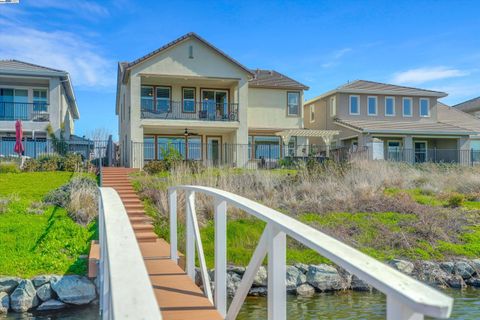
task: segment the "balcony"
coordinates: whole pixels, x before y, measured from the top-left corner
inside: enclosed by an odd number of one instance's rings
[[[45,122],[49,122],[48,104],[44,103],[31,103],[9,102],[0,102],[0,121],[11,121],[20,120],[24,121]]]
[[[185,101],[157,100],[156,106],[152,100],[142,100],[141,107],[141,119],[184,120],[213,121],[238,121],[238,103],[219,103],[212,101]]]

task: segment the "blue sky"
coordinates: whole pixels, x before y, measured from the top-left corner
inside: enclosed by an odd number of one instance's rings
[[[21,0],[19,5],[0,5],[0,59],[14,58],[66,70],[71,73],[82,118],[76,124],[76,134],[89,136],[97,127],[117,135],[117,120],[114,112],[117,61],[131,61],[190,31],[194,31],[248,67],[274,69],[310,86],[304,97],[310,98],[332,89],[350,80],[365,79],[445,91],[450,95],[442,101],[449,104],[455,104],[480,95],[480,24],[478,20],[480,1],[315,1],[251,1],[143,1],[111,0],[98,1],[62,0]]]

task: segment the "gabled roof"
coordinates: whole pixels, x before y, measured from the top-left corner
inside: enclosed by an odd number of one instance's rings
[[[0,60],[0,71],[6,71],[10,70],[10,71],[45,72],[51,73],[51,72],[64,74],[67,73],[66,71],[55,69],[26,62],[13,59],[7,59],[5,60]]]
[[[201,42],[208,47],[215,51],[222,56],[249,74],[253,76],[254,74],[252,71],[222,51],[195,33],[194,32],[190,32],[186,34],[145,55],[125,65],[125,70],[131,69],[134,66],[156,55],[161,52],[170,48],[180,43],[189,39],[195,39]]]
[[[480,111],[480,97],[476,97],[476,98],[471,99],[461,103],[453,106],[453,107],[458,109],[464,112],[473,112]]]
[[[439,102],[437,105],[437,117],[439,121],[445,123],[465,128],[465,129],[473,131],[480,133],[480,120],[474,116],[470,114],[460,110],[456,107],[450,107],[444,104]]]
[[[424,89],[396,85],[364,80],[355,80],[323,94],[305,102],[305,105],[330,95],[337,93],[346,93],[369,94],[399,95],[410,96],[420,96],[441,98],[447,96],[447,93]]]
[[[251,70],[256,76],[248,82],[250,87],[268,88],[294,89],[299,90],[308,90],[309,87],[282,74],[276,71],[272,70],[257,69],[255,70]]]

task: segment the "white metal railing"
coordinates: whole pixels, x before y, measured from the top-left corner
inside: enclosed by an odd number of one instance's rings
[[[268,319],[282,320],[286,318],[286,234],[358,277],[385,294],[387,298],[387,319],[392,320],[402,319],[417,320],[423,319],[424,315],[439,318],[449,318],[452,309],[453,299],[434,289],[392,268],[321,232],[275,210],[235,194],[210,187],[183,185],[169,188],[170,231],[171,259],[178,263],[177,244],[177,191],[186,191],[186,272],[193,280],[195,276],[195,246],[198,251],[198,255],[205,294],[210,299],[222,316],[229,320],[235,319],[253,282],[255,276],[268,252]],[[226,269],[227,265],[226,224],[227,204],[242,210],[267,223],[235,295],[227,311]],[[214,202],[215,236],[215,253],[214,298],[212,294],[195,210],[195,192],[202,193],[213,197]]]
[[[99,221],[100,255],[99,273],[100,281],[100,312],[103,319],[162,319],[160,312],[138,243],[123,204],[118,194],[114,189],[101,187],[99,201]]]

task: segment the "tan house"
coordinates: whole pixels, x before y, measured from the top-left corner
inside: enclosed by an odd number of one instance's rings
[[[476,118],[480,118],[480,97],[478,97],[463,102],[453,106],[455,108],[464,112],[472,115],[476,117]]]
[[[39,153],[46,152],[47,131],[48,124],[58,136],[63,127],[66,140],[74,133],[74,120],[79,119],[79,114],[70,77],[67,72],[16,60],[0,60],[0,155],[12,155],[15,141],[15,120],[21,120],[23,124],[25,155],[30,156],[35,156]]]
[[[120,62],[118,68],[116,112],[118,116],[121,165],[133,167],[142,167],[146,161],[162,158],[167,148],[174,147],[187,159],[201,161],[208,164],[227,163],[242,166],[246,164],[278,159],[285,150],[277,133],[283,130],[303,128],[303,93],[308,87],[275,71],[249,69],[194,33],[189,33],[132,62]],[[306,138],[292,136],[287,147],[293,152],[297,151],[297,146],[307,144]]]
[[[458,117],[457,112],[444,105],[439,109],[438,99],[445,97],[446,93],[429,90],[394,85],[362,80],[356,80],[309,100],[304,103],[304,120],[306,128],[317,129],[340,130],[339,134],[334,142],[335,146],[347,148],[351,150],[368,150],[369,156],[374,159],[381,159],[414,162],[434,161],[439,162],[464,162],[470,159],[470,145],[471,137],[477,135],[480,130],[480,125],[468,125],[464,117]],[[320,139],[311,139],[310,143],[317,144],[323,144]],[[448,121],[447,118],[457,118],[455,122]]]

